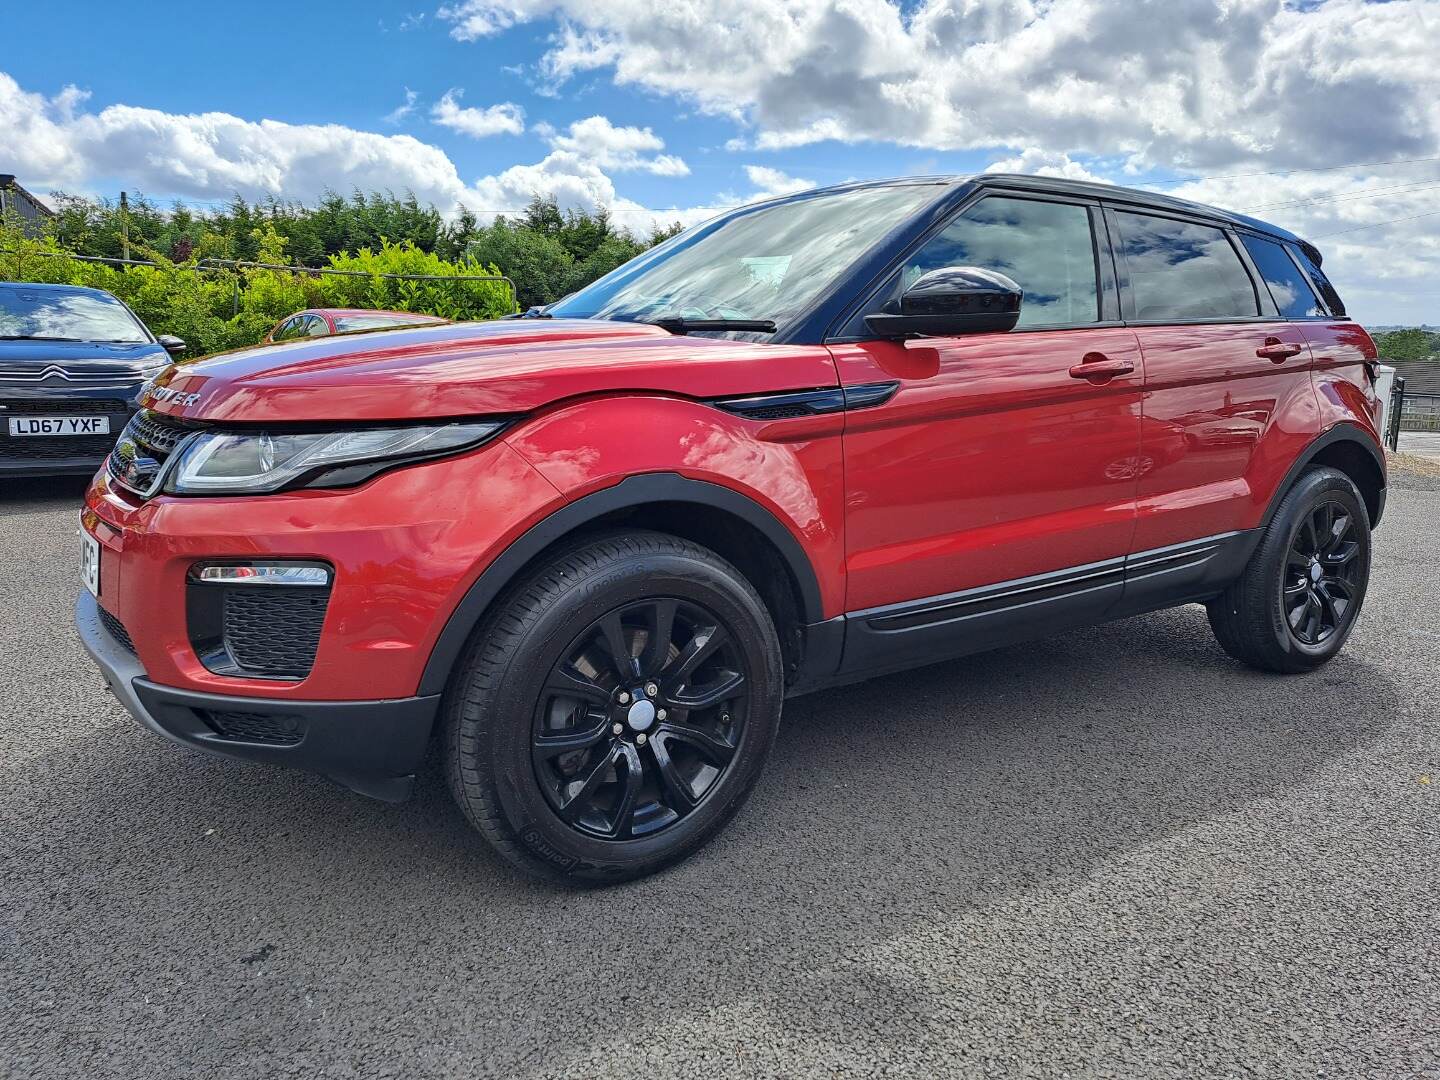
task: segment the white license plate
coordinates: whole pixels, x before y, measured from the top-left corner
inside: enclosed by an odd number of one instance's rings
[[[11,437],[40,436],[80,436],[109,434],[111,430],[109,416],[27,416],[9,418],[9,433]]]
[[[80,557],[80,577],[86,588],[97,598],[100,593],[100,570],[101,544],[82,527],[80,533],[81,544]]]

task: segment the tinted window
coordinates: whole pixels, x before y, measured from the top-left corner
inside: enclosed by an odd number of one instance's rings
[[[303,320],[299,317],[293,317],[282,322],[272,334],[272,340],[277,341],[287,340],[299,336],[300,330]]]
[[[323,336],[329,333],[329,329],[326,323],[321,317],[311,315],[307,317],[305,332],[308,336]]]
[[[1280,244],[1257,237],[1245,235],[1242,240],[1268,288],[1282,317],[1291,318],[1317,317],[1325,314],[1314,292],[1294,261]]]
[[[1217,319],[1259,315],[1254,287],[1240,258],[1222,229],[1172,219],[1118,212],[1120,254],[1128,271],[1134,319],[1145,321],[1175,321]]]
[[[1303,248],[1295,245],[1287,245],[1287,249],[1297,258],[1319,290],[1331,315],[1342,317],[1346,315],[1345,305],[1331,283],[1318,264],[1308,256]]]
[[[130,344],[146,343],[151,340],[143,328],[119,301],[109,295],[16,287],[0,288],[0,338],[63,341],[112,342]]]
[[[1025,290],[1018,326],[1088,323],[1098,321],[1099,313],[1095,256],[1088,210],[1085,206],[1006,198],[986,198],[965,212],[907,260],[896,286],[895,296],[924,273],[947,266],[974,266],[1001,272],[1016,281]]]

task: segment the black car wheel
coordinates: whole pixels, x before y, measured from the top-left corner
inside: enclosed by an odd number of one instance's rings
[[[1211,625],[1222,647],[1232,656],[1258,669],[1287,673],[1309,670],[1327,661],[1341,649],[1355,625],[1369,581],[1371,542],[1368,513],[1358,491],[1348,477],[1333,469],[1319,468],[1306,472],[1283,499],[1240,579],[1207,605]]]
[[[556,557],[517,587],[480,629],[452,684],[447,703],[447,769],[457,803],[500,853],[526,871],[548,878],[584,882],[618,881],[652,873],[694,852],[735,814],[758,777],[778,727],[782,689],[779,645],[767,610],[744,577],[712,552],[669,535],[637,532],[601,537]]]

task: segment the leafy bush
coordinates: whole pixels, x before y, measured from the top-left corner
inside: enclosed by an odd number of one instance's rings
[[[385,278],[383,274],[422,274],[450,278],[499,275],[495,268],[468,257],[453,261],[420,250],[411,239],[395,243],[383,238],[377,249],[326,257],[325,268],[351,272],[344,276],[248,267],[205,266],[199,252],[215,248],[202,236],[190,261],[175,262],[157,250],[137,246],[132,233],[132,256],[152,260],[153,266],[116,266],[82,260],[52,237],[26,239],[16,222],[0,222],[0,280],[58,283],[105,289],[125,301],[155,334],[174,334],[185,339],[193,356],[257,343],[280,318],[305,307],[374,307],[434,314],[457,320],[489,319],[516,311],[509,287],[502,281],[415,281]],[[255,253],[261,262],[286,264],[286,240],[268,225],[255,231]]]

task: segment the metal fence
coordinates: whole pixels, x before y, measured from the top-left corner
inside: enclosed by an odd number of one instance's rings
[[[1409,431],[1440,431],[1440,394],[1404,392],[1402,387],[1402,394],[1396,414],[1398,428]]]

